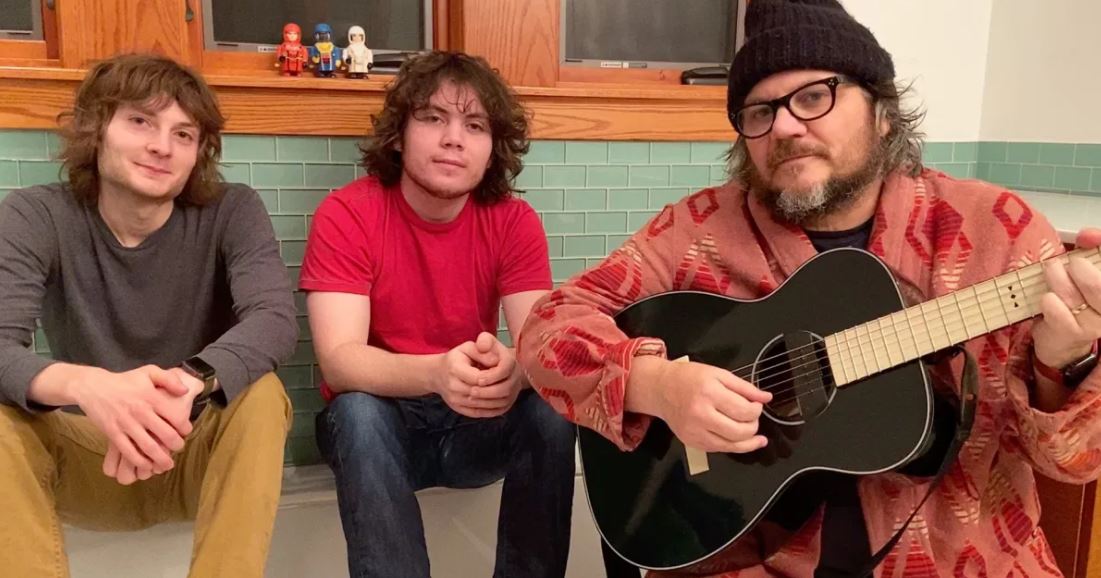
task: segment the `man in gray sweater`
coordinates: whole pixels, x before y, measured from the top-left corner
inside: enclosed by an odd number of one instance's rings
[[[88,72],[64,125],[62,158],[69,175],[68,182],[13,191],[0,205],[0,513],[0,574],[27,578],[68,576],[60,522],[102,530],[137,529],[168,520],[196,519],[191,577],[262,577],[280,492],[284,442],[291,415],[289,401],[273,370],[291,354],[298,334],[291,288],[266,211],[256,192],[245,186],[223,184],[218,169],[223,121],[213,93],[197,75],[167,58],[132,54],[101,62]],[[41,358],[28,349],[38,319],[51,347],[52,360]]]

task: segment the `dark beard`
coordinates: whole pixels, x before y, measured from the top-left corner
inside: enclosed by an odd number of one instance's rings
[[[792,192],[770,187],[764,180],[751,160],[747,157],[740,172],[744,181],[758,197],[776,219],[798,226],[803,226],[842,211],[850,206],[859,198],[862,191],[882,173],[885,157],[883,141],[873,130],[869,130],[868,153],[863,164],[847,175],[834,175],[821,185],[809,192]],[[774,166],[784,159],[818,151],[797,150],[789,141],[778,146],[769,163]]]

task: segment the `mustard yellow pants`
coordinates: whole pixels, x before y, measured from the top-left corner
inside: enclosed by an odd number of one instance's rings
[[[108,440],[86,417],[57,411],[33,415],[14,407],[0,405],[0,575],[24,578],[67,578],[69,573],[61,529],[62,522],[93,530],[114,531],[136,530],[167,521],[195,519],[191,578],[262,578],[281,490],[284,445],[292,413],[282,382],[273,374],[267,374],[222,410],[212,405],[201,413],[183,451],[174,456],[175,467],[166,473],[126,487],[101,473]]]

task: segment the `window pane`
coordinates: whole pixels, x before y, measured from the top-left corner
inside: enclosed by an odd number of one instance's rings
[[[374,50],[420,50],[426,47],[425,39],[427,32],[426,19],[431,16],[424,0],[204,0],[206,19],[208,48],[220,48],[215,43],[237,43],[275,45],[282,43],[282,27],[291,21],[301,26],[304,44],[313,44],[313,31],[316,24],[324,22],[330,25],[333,31],[333,41],[339,46],[347,46],[347,31],[353,24],[365,28],[368,47]]]
[[[38,0],[0,0],[0,39],[42,39],[41,16],[38,6]]]

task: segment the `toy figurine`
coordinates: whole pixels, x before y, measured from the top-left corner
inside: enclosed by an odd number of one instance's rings
[[[307,60],[307,48],[301,44],[301,29],[296,23],[287,23],[283,29],[283,42],[276,50],[277,60],[275,67],[281,69],[281,73],[285,76],[298,76],[304,70]]]
[[[315,26],[314,35],[315,44],[309,48],[310,60],[317,77],[332,77],[336,69],[342,65],[341,54],[341,49],[332,43],[332,29],[327,23],[320,23]]]
[[[373,65],[373,52],[365,45],[365,32],[363,28],[357,25],[349,27],[348,36],[349,45],[343,50],[343,59],[346,66],[347,76],[351,78],[365,78]]]

